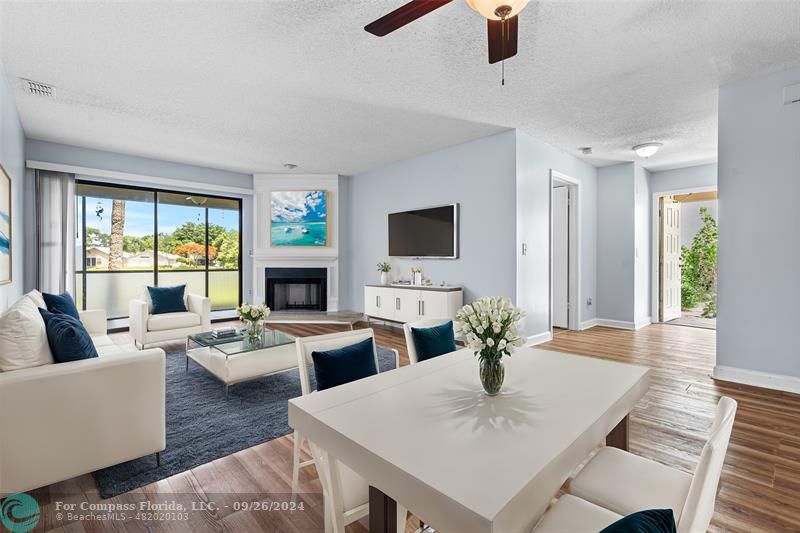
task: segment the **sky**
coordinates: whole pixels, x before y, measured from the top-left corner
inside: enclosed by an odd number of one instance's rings
[[[153,234],[154,203],[127,201],[126,206],[124,235],[140,237]],[[203,208],[199,208],[164,204],[158,204],[159,233],[171,233],[179,226],[186,222],[204,222],[205,217]],[[86,222],[87,227],[95,228],[103,233],[110,234],[111,224],[112,199],[86,197],[86,204],[87,208]],[[238,212],[233,210],[209,209],[209,223],[217,224],[228,230],[239,230],[239,219]],[[98,218],[96,211],[98,207],[102,207],[102,212]]]
[[[325,191],[273,191],[271,197],[271,216],[273,222],[320,222],[326,220],[327,196]]]

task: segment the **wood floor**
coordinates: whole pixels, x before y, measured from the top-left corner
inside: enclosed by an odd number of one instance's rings
[[[717,399],[722,395],[731,396],[740,403],[723,474],[711,531],[757,532],[762,531],[800,531],[800,396],[711,381],[709,377],[714,361],[715,331],[670,325],[653,325],[635,332],[598,327],[581,332],[558,330],[553,341],[538,347],[645,365],[655,369],[650,391],[631,414],[631,451],[691,473],[704,443]],[[118,531],[123,532],[163,531],[168,532],[242,531],[303,532],[322,531],[321,489],[311,467],[301,477],[303,512],[235,510],[233,501],[252,499],[255,494],[270,493],[274,500],[287,501],[290,490],[292,441],[289,436],[267,442],[109,500],[100,500],[90,474],[40,489],[32,493],[43,506],[41,520],[35,531],[84,532]],[[189,513],[189,521],[110,521],[56,522],[56,502],[128,503],[143,501],[219,501],[226,497],[230,507]],[[402,333],[397,329],[377,328],[378,345],[398,349],[407,363]],[[276,326],[295,335],[311,335],[338,329],[331,326],[285,326]],[[354,533],[367,531],[358,523],[347,530]],[[410,519],[407,530],[412,532],[417,520]]]

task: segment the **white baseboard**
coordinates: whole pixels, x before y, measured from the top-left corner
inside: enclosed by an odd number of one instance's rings
[[[581,330],[585,330],[594,327],[598,325],[598,320],[595,318],[589,320],[581,322],[579,328]]]
[[[712,374],[712,378],[717,380],[726,381],[764,388],[800,394],[800,377],[789,376],[727,366],[719,365],[715,366]]]
[[[598,318],[594,320],[594,325],[609,327],[618,329],[637,330],[651,324],[651,317],[646,318],[636,322],[607,319]]]
[[[634,330],[635,326],[633,322],[608,319],[597,318],[595,320],[596,324],[594,325],[609,327],[619,329]]]
[[[531,346],[539,344],[553,340],[552,332],[548,331],[539,334],[528,336],[526,345]]]

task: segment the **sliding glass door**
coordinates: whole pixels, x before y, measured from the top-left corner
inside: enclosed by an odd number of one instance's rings
[[[76,189],[78,240],[76,298],[82,309],[105,308],[110,319],[128,317],[128,302],[139,295],[145,285],[168,286],[186,283],[188,292],[210,296],[212,310],[233,309],[241,300],[241,200],[152,189],[104,185],[79,180]]]

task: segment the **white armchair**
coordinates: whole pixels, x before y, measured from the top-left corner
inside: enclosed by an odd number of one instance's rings
[[[146,287],[144,287],[140,299],[131,300],[129,310],[129,329],[136,345],[141,349],[149,344],[174,340],[184,339],[189,335],[206,331],[210,331],[210,298],[187,293],[184,298],[187,310],[186,312],[151,314],[152,306]]]

